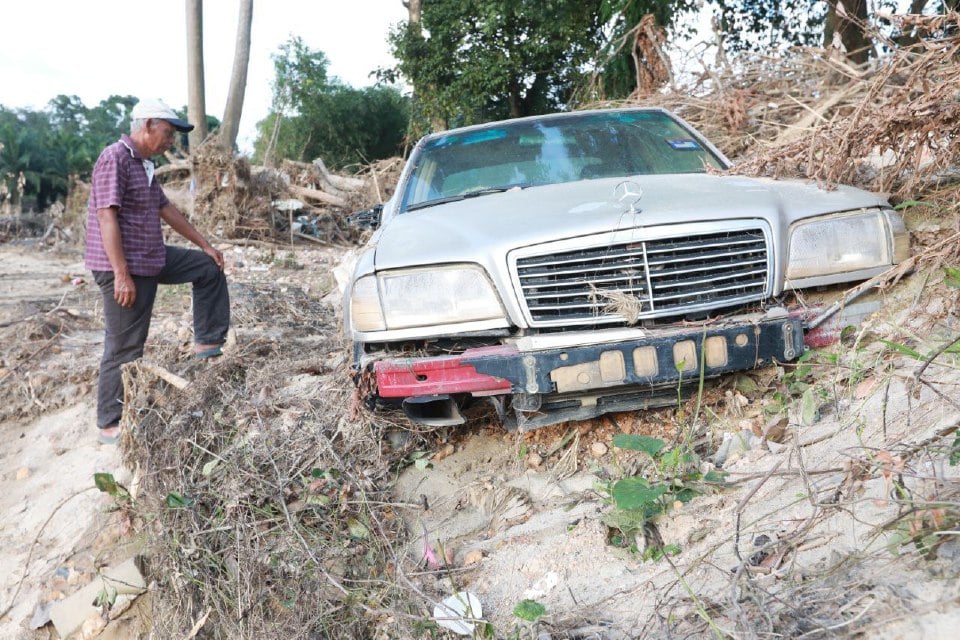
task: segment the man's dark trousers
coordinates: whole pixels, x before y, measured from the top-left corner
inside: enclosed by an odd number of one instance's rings
[[[223,344],[229,327],[230,315],[228,287],[225,276],[211,258],[202,251],[166,246],[166,263],[159,275],[151,277],[131,276],[137,289],[134,306],[127,308],[121,307],[114,298],[114,273],[110,271],[94,271],[94,279],[102,291],[104,309],[105,333],[104,351],[100,366],[98,389],[97,426],[101,428],[117,425],[122,414],[123,392],[120,366],[142,357],[149,328],[158,284],[193,284],[194,343],[199,344]]]

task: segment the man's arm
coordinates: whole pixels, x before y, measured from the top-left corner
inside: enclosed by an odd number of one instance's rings
[[[136,297],[136,287],[130,275],[126,259],[123,251],[119,226],[117,218],[118,212],[118,207],[110,207],[97,210],[97,217],[99,225],[102,244],[114,273],[114,298],[121,307],[130,307],[134,304]]]
[[[207,241],[204,237],[181,213],[174,205],[168,203],[160,211],[161,218],[172,228],[183,237],[197,246],[205,253],[212,258],[219,268],[223,271],[224,265],[224,260],[222,254]]]

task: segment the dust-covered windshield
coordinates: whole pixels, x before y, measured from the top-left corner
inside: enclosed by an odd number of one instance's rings
[[[659,111],[611,111],[575,113],[563,116],[510,122],[459,132],[427,141],[419,150],[411,176],[407,182],[401,209],[412,210],[436,204],[508,189],[600,178],[657,174],[702,173],[707,166],[722,168],[722,162],[688,130],[667,114]]]

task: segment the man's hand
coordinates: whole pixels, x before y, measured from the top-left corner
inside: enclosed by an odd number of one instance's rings
[[[206,248],[203,248],[203,252],[212,258],[217,265],[222,272],[224,268],[224,259],[222,253],[211,245],[207,244]]]
[[[115,273],[114,280],[114,298],[119,305],[127,308],[132,307],[136,299],[136,287],[134,282],[128,273]]]
[[[214,248],[193,226],[171,202],[160,209],[160,217],[179,234],[197,246],[216,263],[221,271],[224,269],[224,260],[221,252]]]

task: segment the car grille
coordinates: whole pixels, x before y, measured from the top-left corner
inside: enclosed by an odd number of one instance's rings
[[[543,255],[522,257],[517,260],[517,274],[530,319],[534,325],[583,324],[602,322],[631,322],[645,319],[666,317],[743,304],[764,299],[768,277],[768,251],[765,235],[760,228],[600,246]]]

